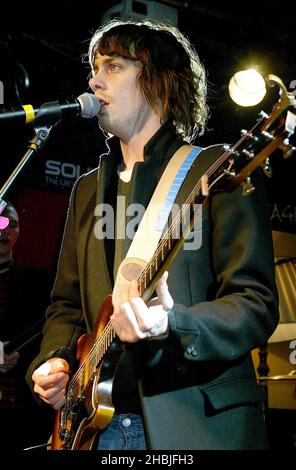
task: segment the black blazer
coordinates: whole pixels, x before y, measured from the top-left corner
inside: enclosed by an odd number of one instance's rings
[[[274,275],[271,231],[263,184],[257,173],[255,179],[256,191],[249,197],[242,197],[241,189],[213,196],[203,212],[202,243],[198,250],[181,250],[170,267],[168,283],[175,305],[169,316],[169,337],[160,341],[143,341],[129,347],[134,351],[148,444],[153,449],[228,449],[265,448],[266,438],[259,403],[265,397],[257,384],[250,355],[252,349],[265,342],[274,330],[278,320],[277,299]],[[112,267],[108,261],[110,246],[107,241],[97,239],[94,234],[96,219],[94,213],[95,205],[105,201],[112,190],[112,176],[120,159],[117,138],[110,142],[111,154],[101,156],[100,167],[79,179],[73,190],[60,256],[57,276],[52,295],[52,303],[48,310],[41,351],[30,367],[27,376],[29,382],[34,369],[58,350],[65,352],[65,347],[74,352],[78,336],[93,329],[100,306],[105,296],[112,291]],[[136,164],[133,171],[130,203],[136,202],[147,206],[157,183],[170,157],[183,143],[169,126],[164,125],[145,146],[145,162]],[[184,201],[184,196],[222,152],[222,146],[214,146],[206,149],[199,155],[178,195],[177,203]],[[126,249],[131,241],[127,240]]]

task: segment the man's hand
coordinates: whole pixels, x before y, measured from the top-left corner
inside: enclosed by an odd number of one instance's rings
[[[44,402],[50,405],[57,410],[63,406],[65,402],[65,394],[66,388],[69,378],[69,364],[64,359],[58,358],[51,358],[34,371],[32,377],[33,383],[35,381],[34,392],[37,393]]]
[[[135,342],[142,339],[161,336],[167,333],[168,325],[168,312],[173,306],[174,302],[169,292],[167,284],[168,272],[166,271],[158,282],[156,286],[157,297],[146,304],[140,297],[136,280],[127,283],[120,291],[115,301],[114,307],[114,311],[110,319],[113,327],[116,333],[122,341],[129,342]]]

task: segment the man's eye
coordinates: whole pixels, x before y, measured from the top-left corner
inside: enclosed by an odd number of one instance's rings
[[[120,65],[119,64],[111,63],[113,64],[109,64],[109,70],[112,71],[118,71],[120,69]]]
[[[13,229],[18,227],[18,222],[16,221],[10,221],[9,226],[9,227]]]

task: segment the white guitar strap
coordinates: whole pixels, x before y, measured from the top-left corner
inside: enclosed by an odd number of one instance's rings
[[[192,164],[202,149],[201,147],[194,147],[189,145],[185,145],[176,151],[166,167],[160,179],[133,239],[126,256],[119,266],[113,291],[113,299],[119,290],[126,281],[137,279],[154,254],[158,244],[179,190]]]

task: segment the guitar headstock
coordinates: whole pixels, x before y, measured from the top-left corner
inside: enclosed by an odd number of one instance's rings
[[[228,145],[224,146],[225,153],[220,157],[221,161],[225,162],[223,170],[217,175],[215,172],[208,187],[209,191],[233,191],[237,186],[242,186],[244,195],[252,194],[254,188],[252,184],[250,175],[257,167],[261,166],[268,177],[271,176],[271,169],[269,161],[269,156],[277,149],[282,149],[285,158],[291,156],[296,150],[296,148],[290,143],[289,138],[294,134],[296,126],[296,100],[294,95],[288,92],[282,81],[277,77],[273,75],[268,75],[267,82],[270,86],[277,84],[280,88],[280,96],[278,101],[273,107],[269,115],[262,111],[259,114],[257,122],[249,131],[245,130],[241,130],[241,138],[233,145]]]

